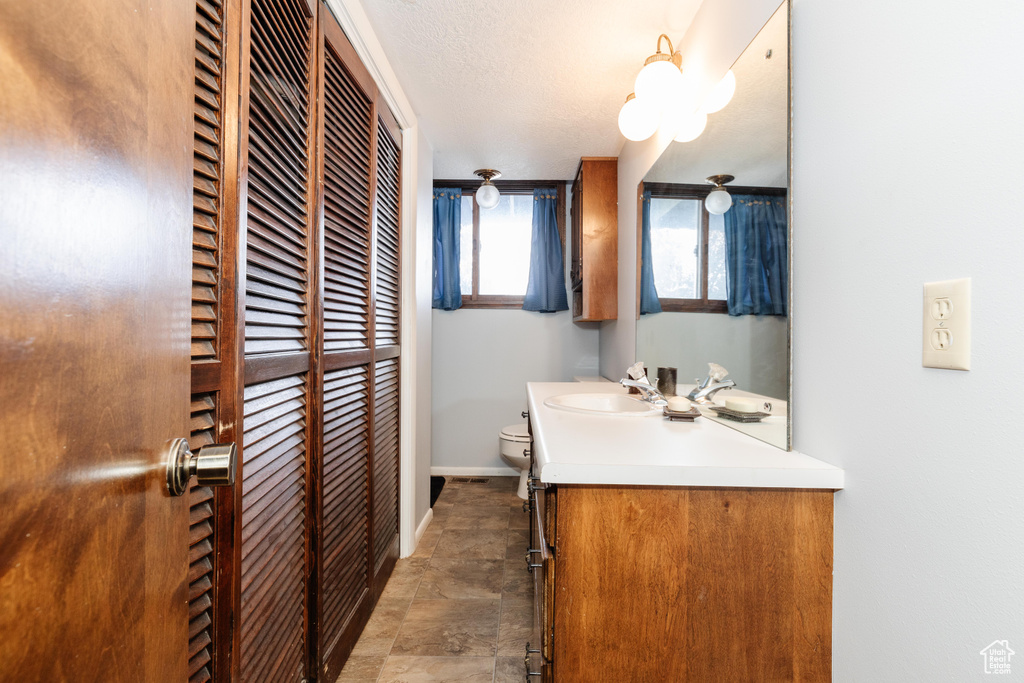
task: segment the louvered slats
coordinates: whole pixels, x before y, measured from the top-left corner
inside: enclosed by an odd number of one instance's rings
[[[188,667],[189,683],[203,683],[213,680],[209,664],[212,659],[214,524],[213,491],[208,487],[193,487],[189,492],[190,516],[189,585],[189,663]],[[191,418],[189,446],[194,450],[215,441],[216,409],[215,393],[193,394],[191,401]]]
[[[324,117],[324,351],[367,347],[369,266],[370,168],[372,115],[371,103],[330,47],[325,50]]]
[[[369,406],[367,366],[359,366],[326,373],[324,379],[323,496],[323,582],[322,586],[324,642],[333,645],[367,591],[368,563],[368,487],[369,473],[368,446],[368,416]]]
[[[310,109],[308,99],[311,20],[304,4],[295,0],[253,0],[251,19],[247,268],[245,342],[245,355],[307,350],[308,220],[309,163],[307,148]]]
[[[197,0],[196,23],[194,101],[193,227],[191,356],[193,360],[214,359],[217,355],[218,264],[219,254],[221,148],[221,95],[222,9],[220,0]]]
[[[375,312],[375,333],[377,346],[397,345],[399,340],[400,260],[400,227],[399,202],[400,180],[400,150],[383,121],[378,121],[378,145],[376,202],[377,234],[377,280],[375,292],[376,305]]]
[[[374,418],[373,488],[374,492],[373,535],[375,569],[380,567],[387,558],[388,550],[398,533],[398,448],[399,367],[398,358],[375,363]]]
[[[248,683],[262,683],[266,681],[297,681],[303,677],[304,647],[304,546],[306,503],[305,477],[306,387],[305,374],[247,386],[244,392],[244,421],[242,491],[241,648],[242,680]]]

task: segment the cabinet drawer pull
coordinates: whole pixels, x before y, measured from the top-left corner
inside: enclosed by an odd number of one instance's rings
[[[525,558],[527,566],[527,572],[532,573],[533,569],[543,567],[543,563],[533,563],[531,560],[531,555],[535,553],[542,553],[542,551],[537,549],[528,549]]]
[[[528,419],[529,417],[529,412],[527,411],[522,411],[521,413],[521,417],[525,419]]]
[[[535,672],[531,671],[531,665],[530,658],[531,654],[540,654],[541,649],[535,649],[531,648],[531,644],[527,641],[526,648],[526,653],[524,659],[524,664],[527,680],[532,677],[540,676],[544,675],[540,672]]]

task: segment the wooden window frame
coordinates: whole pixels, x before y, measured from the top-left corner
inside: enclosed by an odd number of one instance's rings
[[[699,281],[701,297],[694,299],[658,297],[663,312],[729,313],[727,300],[708,300],[708,251],[710,215],[703,201],[714,188],[709,185],[675,184],[669,183],[641,183],[641,199],[644,191],[650,191],[653,198],[700,200],[701,224],[698,247],[700,255],[700,277]],[[763,187],[727,186],[731,195],[746,195],[755,194],[779,196],[786,196],[786,189]],[[640,242],[642,237],[638,229],[637,269],[638,293],[640,272],[642,266]]]
[[[472,284],[471,293],[462,295],[462,309],[502,309],[521,310],[525,299],[525,293],[521,296],[495,295],[480,295],[478,291],[479,287],[479,252],[480,208],[475,199],[475,192],[483,182],[478,180],[434,180],[434,188],[459,188],[463,195],[472,197],[473,209],[473,225]],[[552,189],[557,191],[557,221],[564,262],[565,251],[566,223],[565,213],[566,201],[566,183],[562,181],[505,181],[497,180],[492,182],[503,195],[521,195],[532,196],[533,189]]]

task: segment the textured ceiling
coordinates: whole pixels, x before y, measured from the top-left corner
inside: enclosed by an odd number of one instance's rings
[[[731,102],[719,112],[709,115],[707,127],[700,137],[688,143],[672,142],[644,179],[650,182],[665,182],[703,184],[709,175],[730,174],[735,176],[734,185],[773,187],[786,187],[788,178],[787,152],[788,144],[788,27],[786,6],[782,6],[738,59],[732,69],[737,80],[736,92]],[[770,49],[772,53],[771,59],[765,59],[765,53]]]
[[[472,171],[486,166],[500,170],[507,179],[571,179],[580,156],[616,156],[623,141],[617,127],[617,114],[645,58],[655,51],[658,34],[665,32],[674,40],[681,38],[700,5],[700,0],[500,0],[494,3],[477,0],[364,0],[365,9],[409,100],[434,147],[434,178],[472,178]]]

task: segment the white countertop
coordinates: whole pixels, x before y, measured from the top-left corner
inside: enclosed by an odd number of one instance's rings
[[[548,397],[573,393],[626,393],[625,387],[605,382],[527,383],[528,402],[534,438],[535,474],[542,482],[568,484],[674,485],[679,486],[840,489],[844,484],[843,470],[806,455],[773,447],[704,417],[692,423],[672,422],[662,417],[629,417],[613,415],[593,415],[556,409],[543,404]]]

